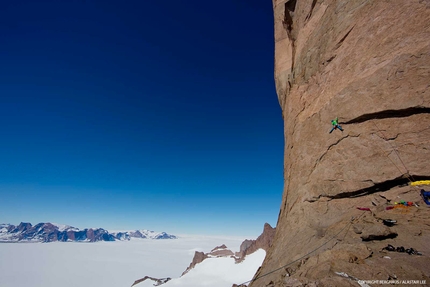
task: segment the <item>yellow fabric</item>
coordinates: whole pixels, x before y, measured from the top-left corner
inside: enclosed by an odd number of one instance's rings
[[[421,181],[416,181],[411,183],[412,186],[423,185],[430,185],[430,180],[423,180]]]

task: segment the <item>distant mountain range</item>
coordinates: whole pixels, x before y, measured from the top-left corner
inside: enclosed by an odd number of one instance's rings
[[[164,232],[157,232],[146,230],[120,231],[110,232],[102,228],[89,228],[81,229],[66,225],[51,223],[39,223],[33,226],[31,223],[22,222],[18,225],[4,224],[0,224],[0,242],[52,242],[56,241],[69,242],[88,242],[126,240],[133,238],[156,239],[176,239],[176,235],[171,235]]]

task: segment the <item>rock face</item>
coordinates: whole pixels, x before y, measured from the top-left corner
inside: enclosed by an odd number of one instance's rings
[[[392,1],[352,0],[346,1],[324,0],[273,0],[275,27],[275,79],[278,98],[283,112],[285,142],[284,191],[274,240],[261,269],[256,273],[257,277],[297,260],[297,262],[252,282],[250,286],[357,286],[353,278],[362,280],[393,279],[430,281],[430,244],[430,210],[421,199],[419,193],[420,188],[408,185],[409,181],[430,179],[430,0]],[[403,253],[392,253],[382,250],[388,244],[413,248],[422,252],[422,256]],[[419,205],[385,210],[401,200],[415,202]],[[337,129],[330,133],[332,119],[337,118],[344,131]],[[383,225],[383,219],[393,219],[398,222],[393,226]],[[360,210],[356,207],[369,209],[371,211]]]

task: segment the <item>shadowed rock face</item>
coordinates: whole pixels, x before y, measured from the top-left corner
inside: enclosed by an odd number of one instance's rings
[[[430,1],[422,0],[400,1],[380,1],[358,0],[341,1],[327,0],[273,0],[275,27],[275,79],[278,98],[283,112],[285,141],[284,190],[274,241],[261,268],[255,276],[260,276],[304,256],[302,260],[253,282],[250,286],[304,286],[304,284],[326,286],[351,286],[354,279],[398,279],[430,280],[430,244],[429,209],[420,198],[419,189],[408,185],[410,180],[430,179]],[[423,252],[421,256],[381,251],[387,244],[414,248]],[[416,202],[419,206],[386,210],[385,208],[401,200]],[[335,130],[330,134],[331,120],[337,117],[344,131]],[[391,227],[383,226],[382,219],[395,219],[398,223]],[[367,207],[372,211],[361,211],[355,207]],[[343,272],[353,277],[341,276],[335,272]],[[320,246],[313,254],[303,256]],[[357,218],[348,227],[352,217]]]

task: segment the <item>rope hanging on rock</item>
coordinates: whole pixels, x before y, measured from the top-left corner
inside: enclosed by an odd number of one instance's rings
[[[412,175],[410,175],[408,168],[407,169],[406,165],[401,158],[396,148],[392,146],[390,142],[389,142],[384,134],[379,128],[376,124],[376,123],[372,121],[378,131],[382,134],[382,138],[386,141],[387,141],[391,148],[396,154],[406,171],[407,178],[408,178],[412,186],[419,185],[417,184],[413,184],[415,181]],[[384,155],[388,157],[393,164],[399,171],[402,175],[404,174],[400,169],[389,156],[389,155],[384,152]],[[429,182],[430,185],[430,181],[417,181],[420,182]]]
[[[409,177],[410,176],[412,179],[413,182],[413,178],[409,173],[409,171],[405,164],[401,158],[396,148],[392,146],[390,142],[388,141],[386,136],[385,135],[379,128],[373,120],[372,122],[378,130],[382,135],[384,140],[389,144],[392,149],[396,154],[406,171]]]

